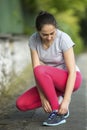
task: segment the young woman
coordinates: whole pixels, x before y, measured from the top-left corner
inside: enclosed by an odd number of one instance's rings
[[[73,47],[75,44],[72,40],[69,35],[63,32],[57,28],[57,24],[55,19],[53,15],[47,12],[41,11],[36,18],[36,28],[37,32],[34,33],[29,39],[29,43],[31,55],[33,70],[35,78],[36,84],[37,85],[33,87],[23,94],[17,99],[16,105],[19,110],[25,111],[35,109],[41,107],[47,112],[50,113],[48,119],[42,123],[44,124],[42,125],[53,126],[58,125],[66,122],[66,119],[69,115],[69,106],[71,99],[72,92],[78,90],[81,85],[82,79],[80,71],[75,62]],[[62,97],[61,103],[60,101],[60,97]]]

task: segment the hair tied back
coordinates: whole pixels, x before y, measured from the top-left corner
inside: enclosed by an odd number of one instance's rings
[[[45,11],[40,11],[39,13],[39,17],[40,16],[48,13]]]

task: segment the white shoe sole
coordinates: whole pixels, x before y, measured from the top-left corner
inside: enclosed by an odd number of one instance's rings
[[[61,121],[61,122],[53,124],[48,124],[47,122],[43,122],[43,125],[46,126],[56,126],[67,122],[66,121],[65,119]]]

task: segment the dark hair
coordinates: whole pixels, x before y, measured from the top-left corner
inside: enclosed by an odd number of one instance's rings
[[[37,30],[40,31],[42,27],[46,24],[50,24],[56,27],[57,27],[57,24],[55,19],[53,15],[45,11],[41,11],[36,18],[36,22],[35,25]]]

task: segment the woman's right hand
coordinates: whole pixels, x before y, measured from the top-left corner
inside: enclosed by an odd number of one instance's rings
[[[50,104],[48,100],[44,97],[42,98],[41,99],[42,106],[44,110],[44,111],[48,113],[52,112],[52,109]]]

